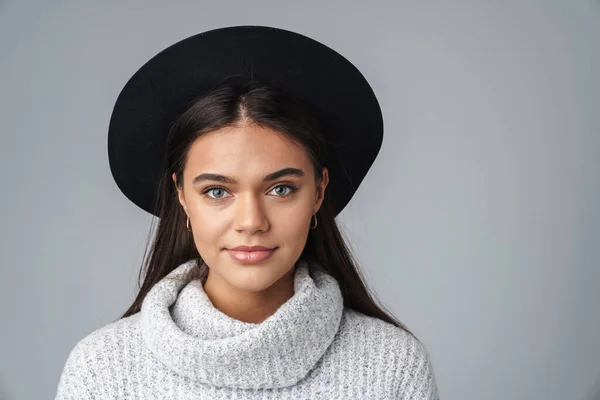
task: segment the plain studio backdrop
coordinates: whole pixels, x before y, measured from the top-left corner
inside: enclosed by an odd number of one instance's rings
[[[600,395],[600,76],[600,4],[596,1],[351,1],[120,1],[0,1],[0,149],[2,173],[1,207],[0,298],[2,321],[0,347],[0,398],[8,400],[52,399],[68,353],[81,338],[119,317],[134,300],[136,280],[151,217],[128,201],[113,182],[107,159],[107,127],[114,102],[125,82],[145,61],[170,44],[201,31],[229,25],[267,25],[296,31],[322,41],[352,61],[369,80],[383,108],[385,131],[383,149],[359,190],[338,218],[377,297],[429,347],[442,399],[504,399],[588,400]]]

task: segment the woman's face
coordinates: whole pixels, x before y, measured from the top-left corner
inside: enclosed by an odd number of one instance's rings
[[[226,128],[203,135],[192,144],[183,173],[183,189],[178,192],[179,202],[189,216],[194,241],[199,253],[209,268],[209,278],[233,289],[256,292],[267,289],[285,276],[290,277],[294,266],[305,246],[313,215],[320,209],[328,179],[327,168],[323,168],[323,181],[316,183],[312,164],[305,150],[276,131],[254,125]],[[262,246],[275,249],[269,258],[257,263],[242,263],[232,256],[228,250],[239,246]]]

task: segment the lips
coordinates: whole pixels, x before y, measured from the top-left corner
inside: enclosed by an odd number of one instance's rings
[[[271,248],[263,246],[238,246],[234,248],[229,249],[231,250],[238,251],[255,251],[268,250],[272,250],[275,248]]]
[[[272,255],[276,248],[269,248],[261,246],[239,246],[232,249],[227,249],[228,254],[236,261],[245,264],[252,264],[261,262],[267,259]]]

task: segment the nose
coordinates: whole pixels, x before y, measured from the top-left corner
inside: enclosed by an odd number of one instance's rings
[[[239,197],[236,205],[235,230],[239,232],[245,232],[252,235],[258,231],[266,231],[269,227],[268,219],[264,210],[264,206],[260,198],[251,193],[248,193]]]

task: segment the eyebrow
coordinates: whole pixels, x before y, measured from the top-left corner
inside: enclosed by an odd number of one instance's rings
[[[195,185],[203,181],[217,181],[230,184],[237,184],[238,182],[232,177],[222,175],[213,173],[203,173],[193,178],[192,184]],[[301,169],[288,167],[275,172],[271,173],[267,175],[263,178],[263,182],[267,182],[275,180],[280,178],[284,176],[292,176],[301,177],[305,176],[304,172]]]

